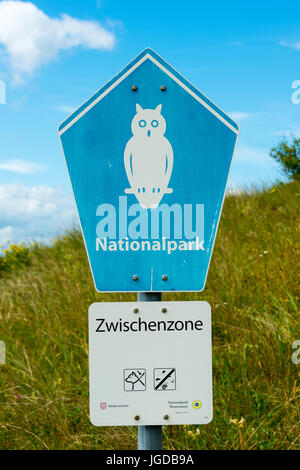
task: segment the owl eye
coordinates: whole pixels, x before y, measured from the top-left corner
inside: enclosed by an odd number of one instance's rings
[[[152,127],[156,128],[158,125],[159,124],[157,120],[152,120],[151,124],[152,126]]]
[[[139,123],[140,128],[141,127],[145,127],[146,125],[146,121],[144,120],[140,120]]]

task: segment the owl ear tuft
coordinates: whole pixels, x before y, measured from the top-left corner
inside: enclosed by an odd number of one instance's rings
[[[141,106],[137,103],[136,104],[136,111],[137,113],[141,113],[143,110]]]
[[[162,105],[163,104],[159,104],[155,109],[155,113],[156,112],[160,114],[161,113]]]

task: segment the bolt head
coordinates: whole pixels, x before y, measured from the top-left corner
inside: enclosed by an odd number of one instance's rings
[[[167,311],[168,310],[164,307],[163,309],[162,307],[162,313],[166,313]]]
[[[135,415],[134,418],[137,422],[140,418],[140,416],[139,415]]]
[[[138,276],[137,275],[133,275],[132,279],[134,280],[132,281],[138,281]]]
[[[163,281],[167,281],[168,280],[168,276],[167,275],[163,275],[162,278]]]
[[[161,86],[161,88],[160,88],[162,92],[166,91],[166,87],[165,86]]]
[[[134,308],[133,312],[134,310],[134,313],[138,313],[139,311],[139,309],[138,308]]]
[[[166,413],[163,417],[164,420],[168,420],[169,419],[169,415],[167,414]]]
[[[132,91],[136,92],[138,89],[136,85],[133,85],[132,87]]]

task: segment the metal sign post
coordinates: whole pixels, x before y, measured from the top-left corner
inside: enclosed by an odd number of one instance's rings
[[[162,426],[138,426],[138,450],[162,450]],[[145,292],[137,293],[137,300],[141,302],[161,301],[161,293],[159,292],[149,293]]]

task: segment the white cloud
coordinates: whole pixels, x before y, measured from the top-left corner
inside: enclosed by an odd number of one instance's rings
[[[25,77],[31,77],[39,67],[56,59],[60,51],[80,46],[98,50],[111,50],[115,43],[115,35],[95,21],[82,20],[63,14],[58,18],[51,18],[31,2],[5,0],[0,2],[0,47],[2,44],[2,51],[1,55],[12,72],[15,83],[22,83]]]
[[[55,109],[62,112],[66,114],[72,114],[75,109],[76,108],[68,105],[59,105],[61,106],[56,106]]]
[[[21,159],[10,159],[12,160],[0,161],[0,170],[10,171],[13,172],[25,174],[35,173],[44,170],[44,167],[38,163],[28,162]]]
[[[30,187],[19,183],[0,185],[0,245],[8,241],[14,242],[29,241],[33,239],[46,241],[63,230],[70,227],[76,220],[75,211],[75,207],[72,196],[65,193],[62,189],[51,187],[44,185]]]
[[[252,115],[249,113],[237,111],[233,111],[228,113],[230,117],[234,120],[239,121],[247,119],[251,117]]]
[[[240,144],[241,145],[238,144],[236,155],[235,159],[236,157],[237,162],[244,161],[242,162],[247,162],[257,164],[261,164],[268,163],[272,160],[269,156],[269,151],[263,148],[259,147],[251,147],[246,145]]]
[[[300,41],[295,43],[288,43],[285,41],[280,41],[280,45],[284,47],[287,47],[292,48],[298,50],[300,50]]]
[[[237,186],[228,186],[226,191],[226,195],[237,195],[237,196],[249,193],[250,192],[248,188],[244,188]]]
[[[242,144],[238,144],[236,154],[234,158],[229,183],[229,191],[233,189],[243,191],[250,191],[255,188],[257,189],[264,185],[274,184],[274,182],[284,179],[282,173],[280,165],[269,156],[269,148],[257,146],[250,146]]]
[[[292,136],[299,138],[300,138],[300,127],[292,127],[291,129],[274,131],[274,133],[273,134],[280,137],[285,137],[289,138]]]
[[[9,239],[10,241],[13,231],[13,227],[11,226],[7,226],[3,228],[0,228],[0,252],[1,250],[1,245],[5,245],[6,244]]]

